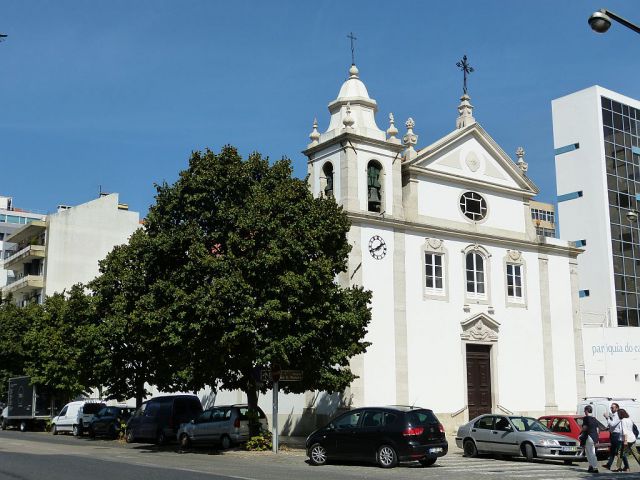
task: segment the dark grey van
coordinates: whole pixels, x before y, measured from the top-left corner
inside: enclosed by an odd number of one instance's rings
[[[151,440],[158,444],[162,444],[169,440],[175,439],[177,431],[182,423],[186,423],[199,416],[203,409],[200,401],[196,395],[173,395],[171,396],[162,396],[153,398],[143,403],[132,416],[127,423],[125,439],[129,443],[144,440]]]

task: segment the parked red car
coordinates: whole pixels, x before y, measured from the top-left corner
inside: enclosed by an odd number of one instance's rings
[[[549,428],[550,431],[573,438],[578,440],[582,430],[582,421],[585,415],[547,415],[539,418],[539,421]],[[605,458],[609,456],[610,440],[610,434],[606,426],[598,421],[600,431],[599,436],[599,442],[596,448],[596,453],[599,458]]]

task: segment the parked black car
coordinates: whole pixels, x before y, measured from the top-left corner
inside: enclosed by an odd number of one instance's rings
[[[326,426],[313,432],[306,440],[307,455],[313,465],[323,465],[332,460],[372,461],[384,468],[391,468],[403,461],[418,461],[425,466],[433,465],[439,457],[446,455],[448,448],[443,426],[431,410],[418,407],[396,406],[354,409],[334,419]]]
[[[96,413],[88,427],[88,433],[90,437],[103,436],[107,436],[111,438],[117,438],[122,428],[123,423],[127,421],[135,410],[135,408],[116,406],[110,406],[103,408]]]
[[[144,402],[136,411],[126,424],[126,441],[130,443],[140,440],[151,440],[158,444],[162,444],[169,440],[176,440],[176,434],[181,424],[190,422],[202,413],[203,409],[200,401],[196,395],[175,395],[156,397]]]

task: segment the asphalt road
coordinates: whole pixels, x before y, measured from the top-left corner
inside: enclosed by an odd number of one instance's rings
[[[571,480],[596,477],[586,473],[587,464],[583,462],[571,466],[550,462],[527,463],[523,459],[465,458],[455,447],[432,467],[424,468],[416,464],[407,464],[391,470],[384,470],[372,465],[348,464],[332,464],[322,467],[313,467],[307,464],[303,450],[293,450],[275,455],[269,452],[245,452],[240,450],[220,452],[215,450],[201,449],[179,454],[176,445],[160,448],[142,443],[129,445],[117,441],[78,439],[69,436],[30,432],[0,431],[0,480],[143,480],[147,479],[216,480],[271,480],[388,479],[416,479],[459,480],[472,478],[493,479],[528,479],[532,480],[553,479]],[[597,479],[640,479],[640,466],[632,465],[633,473],[612,473],[601,469]]]

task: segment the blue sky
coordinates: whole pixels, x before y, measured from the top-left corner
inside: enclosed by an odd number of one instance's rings
[[[414,117],[420,148],[453,130],[463,81],[455,63],[466,53],[475,70],[468,83],[476,118],[512,158],[517,145],[525,147],[530,176],[542,190],[539,199],[552,202],[556,197],[550,100],[596,83],[634,98],[640,98],[637,58],[640,54],[640,36],[616,23],[604,36],[593,33],[586,22],[589,14],[603,6],[640,24],[640,10],[635,2],[582,0],[402,2],[362,1],[135,1],[38,1],[6,0],[0,4],[0,32],[10,35],[0,46],[0,194],[13,196],[15,206],[38,211],[53,211],[58,204],[76,205],[95,198],[100,190],[120,193],[120,200],[144,215],[154,198],[153,182],[174,181],[179,171],[185,168],[191,151],[208,147],[216,151],[226,144],[236,145],[243,155],[256,150],[273,159],[291,158],[297,176],[306,175],[305,148],[315,115],[323,132],[328,124],[327,104],[336,97],[351,62],[348,32],[356,34],[356,61],[362,78],[379,107],[378,125],[386,129],[388,112],[394,112],[401,134],[407,117]]]

